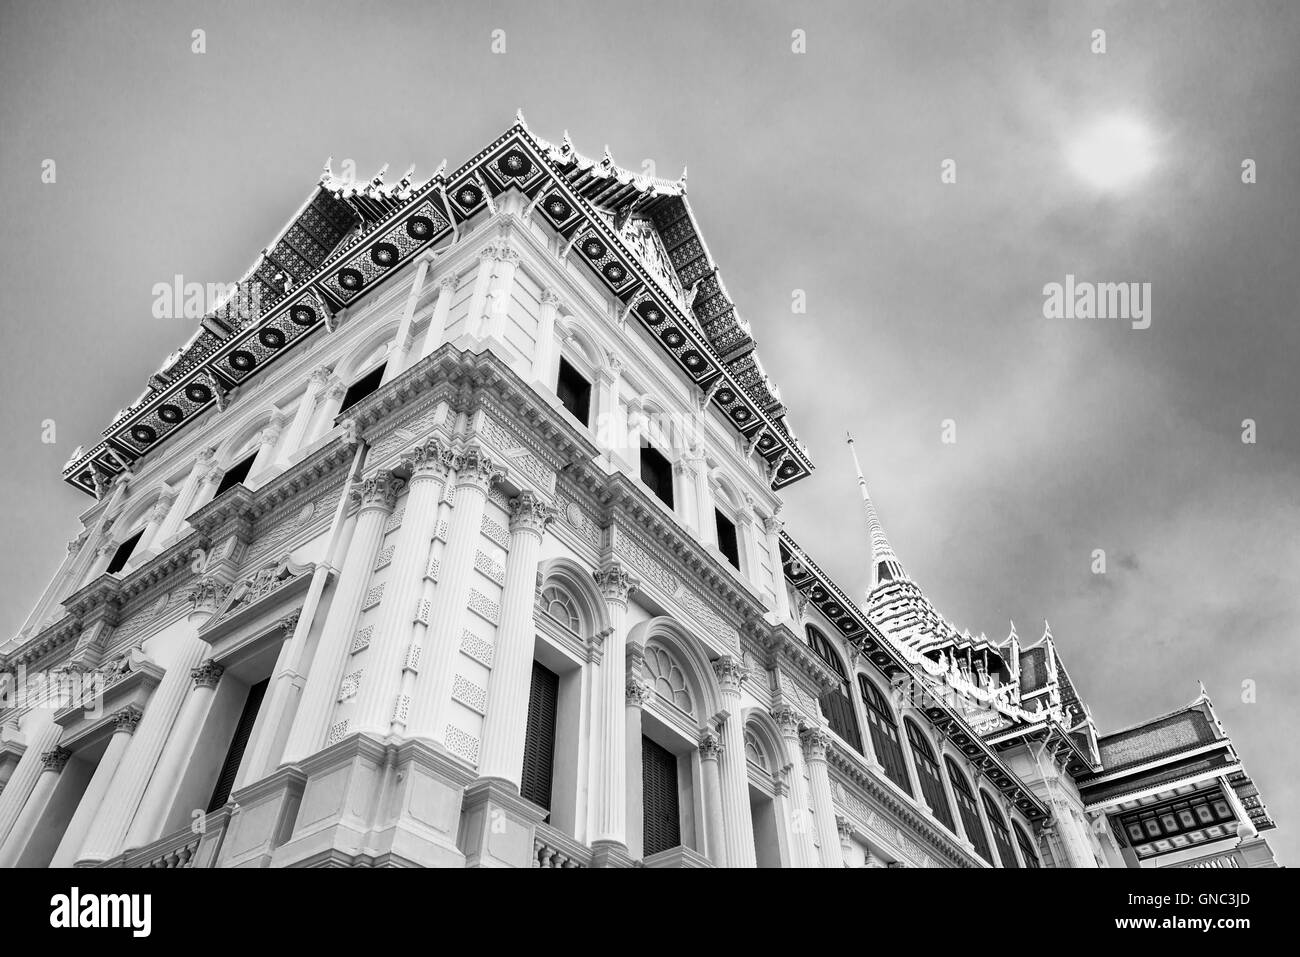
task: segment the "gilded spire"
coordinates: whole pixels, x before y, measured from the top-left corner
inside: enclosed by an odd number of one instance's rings
[[[868,491],[867,485],[856,453],[853,437],[848,433],[847,441],[854,463],[871,541],[872,560],[870,578],[869,592],[883,581],[906,579],[907,577],[885,534]]]

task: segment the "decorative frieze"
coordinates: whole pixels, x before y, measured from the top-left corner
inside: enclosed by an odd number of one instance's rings
[[[394,704],[392,723],[403,724],[407,723],[409,716],[411,700],[410,696],[405,694],[399,694]]]
[[[429,621],[429,617],[431,608],[431,601],[428,599],[420,599],[417,605],[417,609],[414,617],[413,622],[419,624],[427,626]]]
[[[422,645],[416,642],[412,642],[408,647],[403,666],[404,670],[418,675],[420,661],[422,654]]]
[[[468,604],[469,609],[495,626],[499,622],[500,609],[498,604],[492,601],[476,589],[471,589]]]
[[[363,673],[363,669],[359,669],[344,676],[341,683],[339,693],[337,699],[339,703],[345,702],[356,696],[360,689],[360,684]]]
[[[494,561],[485,552],[477,551],[475,558],[475,568],[486,577],[499,586],[503,586],[505,579],[505,570],[500,564]]]
[[[372,587],[367,592],[362,607],[363,612],[379,604],[382,599],[385,585],[384,582]]]
[[[395,511],[388,521],[385,527],[385,534],[391,533],[400,527],[404,518],[405,506]]]
[[[480,747],[479,739],[455,725],[448,724],[445,729],[444,743],[449,751],[472,764],[477,764]]]
[[[501,548],[508,551],[509,547],[509,531],[499,523],[484,515],[480,527],[481,533]]]
[[[345,719],[332,725],[329,730],[325,744],[328,747],[337,743],[347,736],[349,724],[349,720]]]
[[[355,632],[349,650],[349,654],[355,654],[365,649],[369,646],[374,629],[374,625],[369,625]]]
[[[481,715],[486,713],[486,690],[458,673],[454,681],[452,691],[452,698],[475,711]]]
[[[477,661],[486,667],[491,668],[493,663],[494,651],[494,645],[490,642],[467,630],[462,633],[460,644],[460,652]]]
[[[426,577],[430,580],[436,583],[438,581],[440,570],[440,560],[436,558],[432,558],[429,563],[426,572]]]
[[[376,560],[373,570],[377,571],[391,564],[395,548],[395,544],[391,544],[382,548],[378,554]]]

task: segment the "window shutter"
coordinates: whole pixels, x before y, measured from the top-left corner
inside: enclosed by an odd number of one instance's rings
[[[913,795],[896,723],[879,689],[863,675],[859,674],[860,691],[868,710],[869,729],[876,755],[889,778],[909,795]]]
[[[239,721],[237,725],[208,808],[208,813],[215,812],[227,803],[261,704],[270,680],[266,679],[250,687]]]
[[[538,663],[533,662],[525,741],[524,758],[520,790],[521,796],[549,812],[551,808],[555,734],[556,730],[559,676]]]
[[[990,864],[994,863],[987,839],[972,792],[964,777],[950,758],[945,757],[945,761],[967,838],[972,844],[979,855]]]
[[[942,783],[938,766],[931,747],[917,727],[909,720],[905,720],[906,730],[912,749],[924,799],[938,820],[955,833],[955,825]]]
[[[642,738],[643,807],[643,852],[647,856],[678,846],[681,842],[678,798],[677,757],[647,737]]]
[[[987,794],[981,791],[981,796],[1000,859],[1004,868],[1019,868],[1018,864],[1010,842],[1010,836],[1001,814]]]

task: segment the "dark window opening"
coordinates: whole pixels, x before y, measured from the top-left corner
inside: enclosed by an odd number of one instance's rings
[[[524,759],[520,792],[521,796],[549,812],[551,805],[559,681],[559,676],[535,661],[532,668],[531,686],[528,704]]]
[[[214,498],[220,495],[230,488],[241,483],[247,478],[256,457],[256,452],[226,470],[216,490]]]
[[[556,395],[566,410],[585,426],[589,425],[589,414],[591,390],[591,383],[586,379],[565,359],[560,358]]]
[[[739,570],[740,566],[736,525],[720,511],[715,509],[715,519],[719,549],[732,565]]]
[[[640,451],[640,466],[641,480],[670,510],[674,508],[672,466],[666,457],[654,447],[643,442]]]
[[[1010,835],[1001,814],[987,793],[981,791],[981,796],[985,809],[988,821],[1003,868],[1019,868],[1013,849],[1011,846]]]
[[[677,759],[675,755],[647,737],[642,737],[643,818],[643,854],[647,856],[681,845],[678,794]]]
[[[340,414],[358,402],[376,391],[379,387],[386,367],[386,362],[351,384],[345,393],[339,410]]]
[[[250,687],[246,700],[219,775],[207,812],[212,813],[224,806],[228,801],[261,704],[269,683],[269,678]]]
[[[856,717],[848,691],[848,677],[843,665],[828,639],[810,625],[806,631],[808,643],[819,657],[839,676],[841,684],[822,695],[818,700],[827,719],[830,730],[861,754],[862,742]]]
[[[890,779],[907,793],[913,795],[896,721],[882,692],[864,675],[858,675],[860,691],[866,705],[870,733],[877,759]]]
[[[945,762],[966,835],[980,857],[990,864],[993,864],[992,856],[973,795],[964,777],[950,757],[945,757]]]
[[[128,562],[133,551],[142,537],[144,529],[142,529],[118,545],[107,568],[107,573],[114,574],[122,570]]]
[[[906,720],[905,725],[920,781],[922,796],[936,817],[940,821],[955,834],[955,826],[940,774],[940,770],[931,747],[918,727],[912,721]]]
[[[1040,863],[1032,841],[1021,827],[1013,822],[1013,828],[1015,832],[1016,840],[1026,867],[1032,869],[1040,868]]]

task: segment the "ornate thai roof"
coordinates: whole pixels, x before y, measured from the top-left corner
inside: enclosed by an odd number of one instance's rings
[[[103,440],[88,451],[78,448],[64,468],[65,481],[96,496],[117,476],[214,403],[223,408],[226,395],[320,329],[334,329],[334,315],[399,272],[401,267],[437,243],[458,241],[460,224],[483,211],[495,214],[494,197],[511,188],[520,189],[566,242],[565,255],[574,250],[623,307],[622,321],[637,321],[766,463],[772,487],[780,488],[811,473],[813,467],[806,450],[789,429],[780,397],[758,362],[748,324],[737,314],[685,198],[685,175],[672,183],[619,169],[607,152],[600,162],[579,155],[566,136],[559,146],[534,136],[520,117],[507,131],[448,176],[442,168],[417,187],[409,170],[397,183],[387,183],[384,170],[368,181],[352,181],[326,168],[304,204],[240,281],[231,300],[204,318],[194,336],[149,379],[148,388],[103,431]]]

